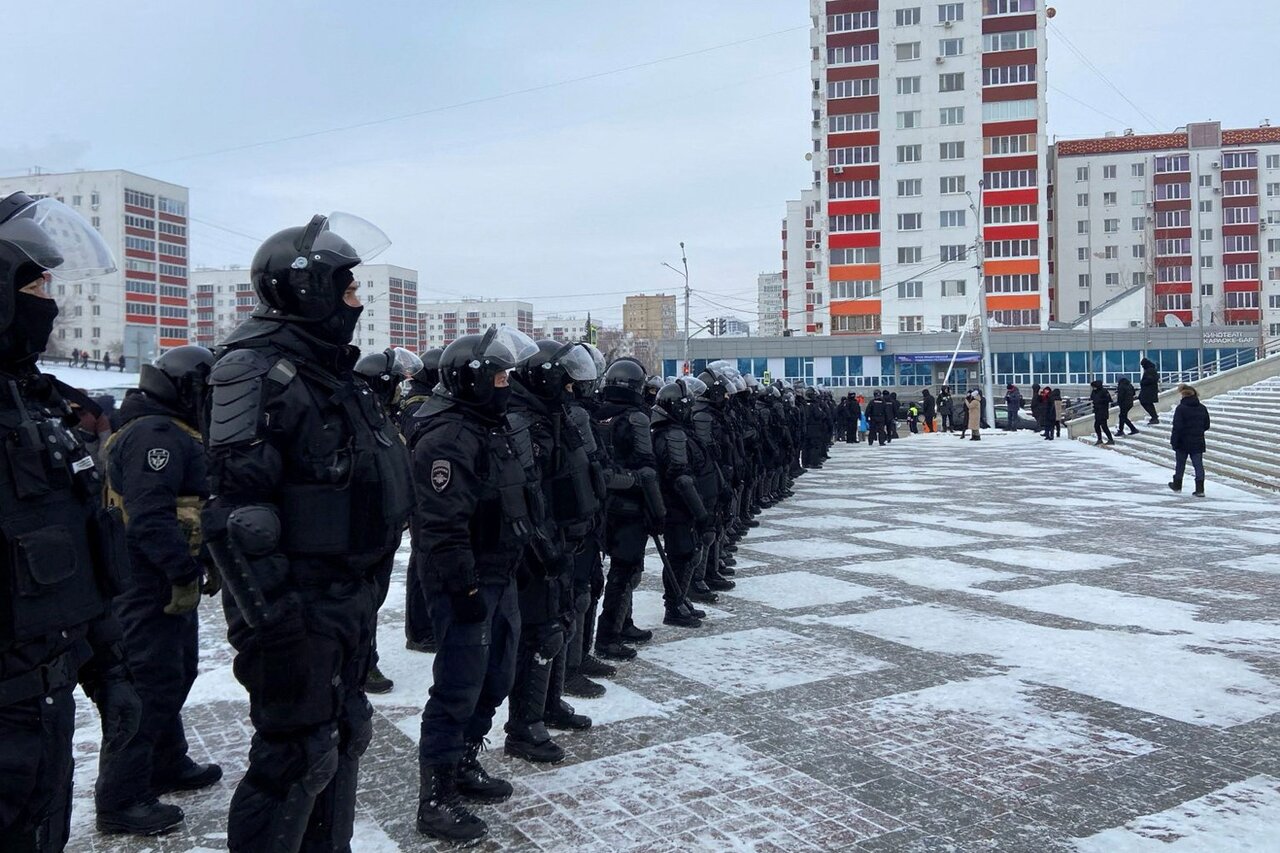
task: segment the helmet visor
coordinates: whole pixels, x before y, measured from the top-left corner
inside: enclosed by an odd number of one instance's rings
[[[557,361],[565,370],[569,378],[573,381],[589,381],[597,378],[597,372],[596,365],[589,352],[583,346],[573,345],[558,357]]]
[[[79,280],[110,273],[116,269],[115,260],[101,235],[76,211],[55,199],[45,198],[23,208],[0,226],[0,240],[12,244],[33,262],[63,280]]]
[[[420,372],[424,366],[420,357],[414,353],[404,348],[397,347],[390,351],[391,374],[408,378],[413,376]]]
[[[313,244],[313,249],[330,251],[348,258],[353,251],[355,256],[349,258],[354,262],[368,262],[382,253],[391,243],[390,238],[380,229],[367,220],[353,214],[336,211],[329,215],[323,228]]]
[[[688,376],[678,380],[682,384],[686,395],[693,398],[697,398],[702,396],[707,392],[707,387],[706,383],[694,376]]]
[[[537,354],[538,350],[537,344],[527,335],[517,329],[505,325],[498,327],[492,327],[483,337],[471,366],[478,368],[482,360],[495,364],[501,369],[509,370]]]

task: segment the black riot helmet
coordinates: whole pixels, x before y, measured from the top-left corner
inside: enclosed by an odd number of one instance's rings
[[[601,396],[605,401],[624,403],[640,406],[644,406],[644,388],[647,377],[645,367],[638,361],[631,358],[620,358],[608,366],[605,373]]]
[[[494,399],[494,380],[496,375],[513,369],[537,353],[537,345],[526,335],[510,326],[489,327],[485,334],[465,335],[455,340],[444,349],[440,358],[440,382],[448,396],[456,400],[475,405],[486,406]]]
[[[405,348],[397,347],[390,347],[382,351],[363,355],[354,366],[354,372],[363,376],[370,387],[379,397],[383,404],[389,406],[393,404],[398,394],[402,382],[422,371],[422,361],[418,356]]]
[[[422,367],[413,377],[414,381],[419,383],[429,389],[434,387],[440,382],[440,360],[444,350],[440,348],[433,348],[424,352],[421,357]]]
[[[705,394],[706,399],[711,402],[717,404],[723,403],[734,391],[734,387],[729,377],[721,373],[705,368],[698,377],[707,387]]]
[[[669,416],[672,420],[682,423],[687,423],[691,420],[695,401],[707,391],[706,383],[696,377],[684,376],[664,385],[657,393],[654,407]]]
[[[349,214],[336,212],[326,216],[316,214],[306,226],[286,228],[269,237],[258,249],[251,264],[251,280],[261,303],[254,315],[270,319],[314,323],[328,319],[343,303],[343,293],[352,279],[350,269],[379,255],[391,243],[384,232],[362,218]]]
[[[607,367],[604,356],[595,345],[583,342],[578,345],[589,353],[596,368],[596,374],[594,379],[587,381],[575,381],[574,386],[574,397],[579,400],[588,400],[594,397],[602,385]]]
[[[515,374],[521,383],[532,393],[540,398],[552,401],[562,401],[571,383],[592,381],[596,378],[596,366],[589,353],[576,342],[564,343],[552,340],[537,341],[537,352],[517,367]]]
[[[212,352],[203,346],[188,345],[168,350],[152,363],[140,366],[138,387],[150,397],[182,415],[189,421],[199,422],[204,410],[208,377],[215,360]]]
[[[660,376],[656,375],[648,376],[645,382],[644,393],[645,404],[652,407],[656,401],[658,393],[666,384],[665,380]]]

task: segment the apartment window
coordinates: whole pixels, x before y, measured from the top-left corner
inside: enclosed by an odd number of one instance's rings
[[[1157,268],[1157,281],[1161,283],[1189,283],[1191,280],[1191,267],[1188,265],[1184,266],[1162,266]]]
[[[1131,177],[1145,177],[1145,162],[1138,162],[1131,164]]]
[[[1208,188],[1212,186],[1212,175],[1202,175],[1198,177],[1198,185],[1203,188]]]
[[[860,299],[873,298],[879,294],[880,283],[875,280],[860,280],[856,281],[830,282],[830,298],[835,300],[846,299]]]
[[[1103,202],[1104,206],[1113,206],[1117,204],[1117,193],[1113,192],[1104,192],[1103,197]]]
[[[1037,176],[1036,170],[1011,170],[1013,171],[988,172],[984,174],[984,185],[986,189],[1006,189],[1036,186]]]
[[[1103,179],[1115,179],[1117,176],[1117,166],[1113,165],[1105,165],[1103,168]]]
[[[1036,66],[1031,64],[1020,64],[1016,65],[983,68],[982,81],[984,86],[996,86],[1022,84],[1036,81]]]
[[[964,75],[962,71],[955,73],[939,74],[938,92],[955,92],[964,90]]]
[[[1038,253],[1038,239],[1017,239],[1010,240],[986,241],[985,246],[985,258],[1003,258],[1036,257]]]
[[[100,228],[101,224],[100,217],[95,215],[91,217],[91,225],[96,229]]]
[[[1024,153],[1035,151],[1037,146],[1037,137],[1033,134],[1021,134],[1017,135],[992,137],[984,137],[984,155],[1002,155]]]
[[[1235,235],[1224,237],[1224,253],[1256,252],[1258,248],[1257,238],[1252,235]],[[1269,240],[1268,245],[1268,251],[1274,251],[1280,247],[1280,240]]]
[[[898,43],[895,48],[895,56],[898,61],[905,61],[916,60],[920,58],[920,42],[906,42],[904,43]]]
[[[1183,293],[1181,294],[1161,294],[1157,295],[1156,303],[1157,310],[1166,311],[1188,311],[1191,307],[1191,303],[1190,294]]]
[[[1228,152],[1223,154],[1222,161],[1222,169],[1257,168],[1257,153],[1250,151],[1248,152]]]
[[[952,142],[943,142],[939,144],[939,158],[944,161],[951,160],[960,160],[964,159],[965,153],[965,145],[963,141],[956,141]]]
[[[125,204],[148,209],[154,211],[156,207],[154,195],[130,189],[126,189],[124,194],[125,196]]]
[[[1039,291],[1039,276],[1034,274],[1020,274],[1016,275],[1006,275],[986,276],[984,280],[986,293],[1030,293]]]
[[[983,4],[984,16],[1015,14],[1034,12],[1036,0],[984,0]]]
[[[1112,245],[1104,247],[1104,259],[1118,259],[1118,246]]]
[[[1133,258],[1138,259],[1146,258],[1145,244],[1133,244],[1131,248],[1131,254]]]
[[[1131,204],[1140,205],[1146,203],[1146,194],[1145,190],[1135,190],[1131,192]]]
[[[829,116],[828,124],[831,133],[851,132],[878,129],[879,112],[870,112]],[[846,81],[849,82],[870,82],[878,85],[878,80],[872,79],[868,81]]]
[[[897,193],[898,197],[914,197],[922,195],[922,179],[906,179],[897,181]]]
[[[1090,286],[1090,274],[1078,274],[1078,286],[1082,288],[1086,288]]]
[[[939,23],[955,22],[964,20],[964,3],[957,2],[941,4],[938,7],[938,19]]]
[[[1229,264],[1224,266],[1224,280],[1258,280],[1258,264]]]
[[[1183,228],[1190,227],[1190,211],[1186,210],[1177,210],[1173,211],[1162,211],[1157,213],[1156,220],[1156,228]]]
[[[940,194],[959,194],[965,192],[965,176],[944,176],[940,178]]]
[[[898,129],[909,129],[921,127],[921,111],[916,110],[912,111],[899,111],[897,114],[897,125]]]
[[[1088,257],[1089,251],[1087,247],[1077,247],[1077,261],[1087,261]]]
[[[1131,278],[1131,286],[1135,287],[1144,285],[1146,280],[1143,272],[1133,272]]]
[[[832,48],[828,48],[828,66],[835,66],[878,61],[879,43]]]
[[[844,80],[840,81],[832,81],[828,83],[828,88],[827,95],[828,99],[833,99],[848,98],[853,96],[853,85],[855,81],[849,80]]]
[[[1161,173],[1180,172],[1188,172],[1190,168],[1190,160],[1188,154],[1178,154],[1180,155],[1160,156],[1155,158],[1155,170],[1157,174]]]
[[[944,245],[940,247],[939,259],[941,263],[946,263],[965,260],[967,256],[967,245]]]
[[[836,166],[855,165],[875,163],[879,162],[879,153],[878,146],[862,146],[835,148],[829,152],[829,165]]]
[[[1280,336],[1280,323],[1270,323],[1269,326],[1269,336],[1274,337]]]
[[[1223,212],[1223,220],[1225,224],[1251,224],[1258,222],[1258,211],[1256,207],[1226,207]]]
[[[1089,178],[1089,170],[1087,166],[1085,167],[1077,167],[1076,172],[1076,181],[1087,181]]]
[[[916,299],[923,298],[923,281],[907,281],[905,282],[900,282],[897,287],[898,299]]]
[[[1120,273],[1105,273],[1105,284],[1108,286],[1119,286],[1120,282]]]
[[[919,162],[922,158],[922,146],[918,144],[914,145],[905,145],[897,146],[896,153],[896,162],[900,163]]]
[[[91,207],[96,209],[100,204],[100,194],[96,191],[91,193],[90,201]]]
[[[940,125],[947,126],[960,125],[964,123],[964,107],[945,107],[940,109]]]
[[[1010,32],[983,34],[983,52],[989,53],[1028,49],[1036,47],[1036,30],[1023,30]]]
[[[940,227],[944,228],[953,227],[965,227],[966,211],[962,209],[960,210],[949,210],[939,211]]]
[[[1214,265],[1212,256],[1202,256],[1200,259],[1200,269],[1212,269]]]
[[[830,264],[835,265],[852,265],[875,264],[880,263],[880,251],[878,247],[865,247],[867,248],[830,249]]]
[[[829,231],[833,233],[854,233],[880,230],[880,214],[853,214],[851,215],[838,215],[829,217],[828,223]]]
[[[1189,199],[1191,195],[1189,184],[1178,183],[1174,184],[1156,184],[1156,200],[1176,200]]]
[[[1268,182],[1265,189],[1267,197],[1273,197],[1280,196],[1280,182]]]
[[[911,231],[920,230],[922,226],[922,213],[901,213],[897,215],[898,231]]]
[[[1270,295],[1268,299],[1268,307],[1271,309],[1280,309],[1280,295]]]
[[[165,213],[181,216],[186,216],[186,204],[183,202],[166,198],[162,196],[159,199],[159,211]]]
[[[1036,309],[1025,309],[1021,310],[1001,310],[988,312],[992,325],[1010,327],[1037,327],[1040,323],[1040,311]]]
[[[924,327],[923,320],[923,316],[917,315],[912,316],[899,316],[898,329],[900,333],[915,332],[923,331]]]
[[[1211,242],[1214,237],[1214,231],[1210,228],[1206,228],[1202,229],[1199,229],[1199,240],[1202,242]]]
[[[873,10],[857,13],[851,13],[832,15],[828,15],[828,31],[833,33],[853,31],[878,28],[878,12]]]
[[[966,296],[966,282],[963,280],[947,280],[943,279],[941,283],[941,295],[944,297]]]
[[[1077,234],[1089,234],[1089,224],[1088,220],[1077,220]]]
[[[963,314],[952,314],[948,315],[944,314],[941,318],[941,327],[943,331],[952,332],[957,332],[967,324],[968,320],[967,315]]]
[[[1087,314],[1090,310],[1090,302],[1087,300],[1082,300],[1078,302],[1078,313],[1082,315]]]
[[[1257,194],[1257,188],[1256,181],[1252,180],[1229,180],[1223,182],[1222,189],[1224,196],[1251,196]]]
[[[1267,251],[1270,253],[1275,253],[1280,252],[1280,239],[1269,239],[1267,242]]]
[[[1183,238],[1181,239],[1165,239],[1156,241],[1156,256],[1161,257],[1187,255],[1191,254],[1190,243],[1189,239]]]
[[[127,249],[133,249],[150,253],[155,251],[156,242],[153,240],[131,236],[126,236],[125,243]]]
[[[1089,203],[1089,195],[1086,193],[1077,194],[1077,203],[1076,201],[1078,207],[1087,207]]]
[[[1038,205],[1012,205],[1011,206],[991,207],[984,208],[984,224],[1010,224],[1030,222],[1035,222],[1037,219]]]
[[[834,181],[828,184],[828,194],[830,199],[836,200],[866,198],[874,198],[879,196],[878,180],[864,180],[862,181]]]
[[[898,260],[898,264],[920,264],[922,257],[922,247],[899,247],[897,252]]]
[[[1203,200],[1199,202],[1198,209],[1200,213],[1212,213],[1213,208],[1213,204],[1211,200]]]
[[[897,90],[897,94],[902,95],[921,93],[920,76],[910,76],[908,77],[899,77],[896,82]]]
[[[944,57],[955,56],[961,56],[964,52],[964,42],[963,38],[951,38],[939,40],[939,55]]]
[[[1257,309],[1259,306],[1259,294],[1255,291],[1247,291],[1245,292],[1227,292],[1225,295],[1227,309]]]
[[[921,9],[919,7],[897,9],[895,13],[895,25],[900,27],[918,25],[921,18]]]
[[[1120,219],[1104,219],[1104,232],[1109,234],[1118,233]]]

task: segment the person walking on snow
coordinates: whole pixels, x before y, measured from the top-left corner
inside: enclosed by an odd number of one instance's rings
[[[1053,406],[1054,428],[1054,436],[1060,438],[1062,427],[1066,420],[1066,404],[1062,397],[1060,388],[1054,388],[1051,395]]]
[[[971,391],[966,398],[967,426],[967,430],[972,432],[971,440],[976,441],[980,440],[981,417],[981,409],[982,405],[981,400],[976,391]],[[964,437],[963,431],[960,438]]]
[[[1138,401],[1149,417],[1148,425],[1154,425],[1160,423],[1155,407],[1159,397],[1159,380],[1158,369],[1154,362],[1144,357],[1140,363],[1142,371]]]
[[[1039,416],[1037,420],[1038,425],[1043,429],[1044,440],[1053,440],[1055,436],[1055,428],[1057,424],[1056,408],[1054,402],[1055,389],[1045,386],[1040,390],[1038,399],[1039,407]]]
[[[1110,392],[1105,389],[1101,380],[1096,379],[1091,382],[1092,390],[1090,396],[1093,408],[1094,418],[1094,428],[1097,439],[1096,444],[1101,447],[1104,443],[1103,438],[1104,432],[1106,436],[1105,444],[1111,445],[1116,444],[1109,429],[1108,420],[1109,409],[1113,401]]]
[[[1172,481],[1168,485],[1172,491],[1181,492],[1186,463],[1190,457],[1195,475],[1195,497],[1205,497],[1205,476],[1203,462],[1203,455],[1206,449],[1205,434],[1211,427],[1209,412],[1199,399],[1197,389],[1182,383],[1178,388],[1181,398],[1174,412],[1170,441],[1175,454],[1175,469]]]
[[[927,388],[923,390],[921,409],[924,422],[924,432],[931,433],[935,431],[934,422],[936,414],[936,400]]]
[[[1127,377],[1121,377],[1117,383],[1117,403],[1119,410],[1117,436],[1125,436],[1125,427],[1128,426],[1131,435],[1140,434],[1127,415],[1133,406],[1136,392],[1131,380]]]
[[[1018,416],[1023,404],[1023,398],[1016,386],[1011,383],[1007,385],[1007,391],[1005,399],[1007,412],[1007,429],[1014,432],[1017,428]]]

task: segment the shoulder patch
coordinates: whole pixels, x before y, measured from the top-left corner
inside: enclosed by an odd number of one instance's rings
[[[268,379],[282,386],[288,385],[297,375],[297,369],[291,362],[286,359],[279,359],[267,374]]]
[[[153,448],[147,451],[147,464],[151,470],[158,472],[164,469],[170,461],[170,450],[163,448]]]
[[[437,493],[442,493],[451,481],[452,467],[450,460],[440,459],[436,459],[432,464],[430,473],[431,485]]]

